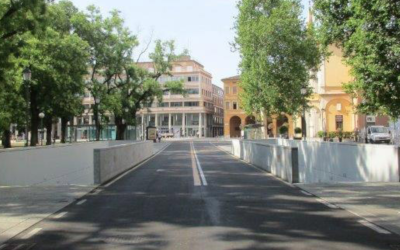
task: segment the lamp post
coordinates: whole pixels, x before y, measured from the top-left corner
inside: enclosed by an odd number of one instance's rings
[[[44,132],[43,123],[43,119],[45,116],[45,115],[42,111],[39,115],[39,117],[41,120],[41,146],[43,146],[43,140]]]
[[[29,84],[31,80],[31,72],[29,68],[25,68],[23,71],[23,80],[25,85],[26,103],[26,125],[25,130],[26,142],[25,146],[28,147],[29,145],[29,118],[30,100],[30,88],[29,90],[30,85]]]
[[[305,107],[305,103],[304,101],[303,107],[302,124],[302,132],[303,140],[305,140],[307,136],[306,127],[306,116]],[[307,94],[307,90],[304,86],[302,89],[301,87],[301,94],[305,97]]]

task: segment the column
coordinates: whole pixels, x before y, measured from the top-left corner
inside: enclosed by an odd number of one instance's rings
[[[158,128],[158,114],[155,114],[155,127]]]
[[[171,118],[171,113],[169,113],[168,127],[169,131],[167,132],[171,133],[171,126],[172,128],[171,121],[172,121]]]
[[[208,130],[207,117],[207,113],[203,114],[205,115],[205,124],[204,128],[205,132],[204,136],[207,137],[208,135]]]
[[[186,124],[185,120],[186,114],[184,113],[182,113],[182,134],[184,138],[186,134]]]
[[[277,137],[277,118],[275,117],[273,117],[273,133],[274,137]]]
[[[203,137],[202,136],[202,113],[199,113],[199,138]]]

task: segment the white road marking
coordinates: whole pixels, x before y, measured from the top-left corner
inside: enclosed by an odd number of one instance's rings
[[[200,176],[198,170],[197,166],[196,168],[196,163],[194,151],[193,142],[190,143],[191,151],[191,160],[192,172],[194,184],[194,186],[199,186],[203,185],[201,183]]]
[[[381,234],[390,234],[392,233],[388,231],[373,224],[365,220],[360,220],[359,223]]]
[[[125,176],[132,172],[136,170],[155,157],[162,152],[172,144],[169,144],[166,146],[161,150],[149,158],[138,165],[134,167],[130,170],[126,172],[117,178],[110,182],[105,185],[104,186],[104,187],[108,187],[110,186]]]
[[[339,207],[328,202],[322,199],[316,199],[317,201],[331,208],[335,209],[339,208]]]
[[[88,200],[84,199],[78,202],[77,203],[78,207],[79,206],[83,204]]]
[[[301,190],[302,193],[308,196],[312,196],[313,195],[305,191]]]
[[[27,234],[21,238],[21,239],[25,240],[30,238],[38,233],[43,229],[41,228],[36,228],[34,229]]]
[[[67,212],[63,212],[61,213],[60,213],[54,216],[55,219],[58,219],[62,218],[67,214],[69,213]]]
[[[202,184],[205,186],[209,185],[208,184],[204,174],[200,163],[197,156],[196,150],[194,146],[194,143],[193,145],[194,155],[197,163],[197,167],[202,181]]]
[[[24,248],[26,245],[25,244],[21,244],[19,245],[15,248],[12,250],[16,250]]]
[[[158,169],[157,172],[164,172],[166,170],[160,169]]]

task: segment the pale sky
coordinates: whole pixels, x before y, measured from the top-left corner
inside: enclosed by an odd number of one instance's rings
[[[77,7],[83,10],[89,5],[93,4],[99,7],[105,15],[113,9],[119,10],[126,21],[126,24],[134,34],[138,34],[143,47],[149,39],[151,34],[153,34],[153,40],[157,39],[166,40],[175,40],[178,53],[186,48],[190,51],[192,58],[198,61],[205,66],[205,69],[213,75],[213,83],[222,87],[221,79],[239,74],[238,73],[238,65],[240,60],[238,52],[232,52],[231,44],[234,39],[234,32],[233,27],[237,10],[236,6],[237,0],[71,0]],[[302,0],[304,6],[308,9],[308,0]],[[143,59],[147,59],[146,55]]]

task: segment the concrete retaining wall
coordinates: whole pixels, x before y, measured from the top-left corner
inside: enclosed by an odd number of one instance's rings
[[[291,183],[295,183],[298,182],[297,148],[275,145],[252,141],[232,140],[232,154],[248,162],[265,170],[282,179]]]
[[[138,142],[124,145],[108,147],[109,148],[94,149],[94,180],[95,184],[101,184],[111,179],[148,158],[153,155],[153,142],[145,141],[147,142]]]
[[[40,185],[44,186],[49,185],[94,185],[94,150],[127,143],[129,142],[105,142],[99,142],[72,144],[38,148],[26,148],[6,150],[0,150],[0,186],[23,186]]]
[[[321,183],[344,182],[399,182],[399,164],[400,160],[399,155],[399,147],[391,145],[376,145],[366,144],[344,143],[319,142],[311,141],[302,141],[279,139],[266,139],[258,142],[279,146],[285,146],[298,148],[299,162],[299,181],[302,183]]]

